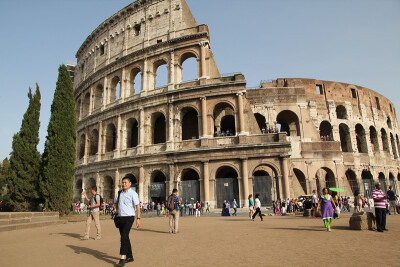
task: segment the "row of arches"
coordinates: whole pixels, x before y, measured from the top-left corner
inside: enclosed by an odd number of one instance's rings
[[[336,108],[336,113],[337,119],[341,119],[346,120],[348,119],[348,115],[347,110],[343,105],[338,105]],[[389,129],[392,129],[392,122],[389,116],[388,115],[386,122]]]

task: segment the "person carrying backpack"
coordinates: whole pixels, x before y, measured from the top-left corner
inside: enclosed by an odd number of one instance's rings
[[[168,197],[167,204],[167,209],[169,212],[169,233],[177,234],[179,232],[178,228],[179,220],[179,205],[182,203],[177,195],[178,191],[175,187],[175,189],[173,189],[172,194]]]
[[[82,194],[86,199],[89,203],[90,202],[88,206],[87,205],[88,211],[88,217],[86,223],[86,228],[84,236],[80,239],[85,240],[89,240],[90,225],[92,221],[93,220],[94,220],[96,228],[97,228],[97,235],[95,239],[96,240],[102,239],[101,238],[101,229],[99,221],[99,208],[102,204],[103,201],[101,197],[97,192],[97,187],[93,186],[91,190],[92,195],[93,195],[91,199],[89,199],[84,191],[83,190]]]

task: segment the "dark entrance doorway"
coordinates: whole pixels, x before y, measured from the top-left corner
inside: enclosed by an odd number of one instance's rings
[[[362,173],[362,178],[364,189],[364,196],[372,197],[372,190],[374,189],[373,182],[373,177],[370,171],[364,170]]]
[[[181,186],[180,190],[180,194],[183,203],[187,202],[187,203],[191,202],[193,203],[197,201],[201,202],[200,201],[200,187],[199,176],[197,172],[195,170],[191,169],[186,169],[182,171],[182,174],[180,186]]]
[[[256,171],[253,175],[253,194],[254,196],[258,194],[259,194],[259,198],[262,206],[271,206],[272,204],[272,195],[271,191],[272,187],[272,178],[268,172],[264,171]]]
[[[150,199],[156,203],[160,202],[164,202],[166,199],[166,178],[164,174],[160,171],[159,171],[154,174],[153,175],[153,180],[149,187],[151,187],[149,189]]]
[[[233,168],[229,167],[222,167],[217,171],[216,178],[216,185],[217,207],[222,209],[224,200],[232,202],[235,198],[240,207],[239,199],[238,180],[237,181],[238,174]]]

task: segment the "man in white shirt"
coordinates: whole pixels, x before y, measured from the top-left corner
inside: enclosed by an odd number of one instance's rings
[[[256,211],[253,215],[252,219],[254,222],[254,220],[258,213],[260,217],[261,219],[262,222],[263,220],[263,218],[261,212],[261,203],[259,199],[259,194],[256,194],[255,197],[255,207]]]
[[[318,203],[318,201],[319,203],[318,198],[316,194],[316,190],[313,190],[312,200],[313,208],[313,217],[314,219],[318,217],[315,216],[317,215]]]
[[[131,187],[131,181],[129,177],[123,177],[122,180],[122,190],[119,191],[115,199],[114,204],[114,210],[116,209],[118,213],[118,217],[119,221],[118,226],[120,232],[121,240],[120,254],[121,256],[120,260],[117,266],[124,266],[126,263],[134,261],[129,235],[131,229],[136,215],[137,215],[136,222],[137,229],[140,227],[140,204],[138,195]]]

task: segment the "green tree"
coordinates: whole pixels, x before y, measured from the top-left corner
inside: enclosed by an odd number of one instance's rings
[[[5,211],[9,209],[10,208],[8,204],[7,206],[9,196],[7,193],[7,188],[6,188],[8,177],[10,164],[8,158],[5,158],[2,163],[0,161],[0,203],[1,201],[0,207],[0,211]]]
[[[75,167],[76,149],[76,127],[75,106],[72,81],[65,65],[59,67],[59,74],[57,83],[51,108],[51,115],[48,127],[48,134],[46,138],[45,147],[42,157],[42,172],[40,185],[43,198],[47,209],[60,212],[60,215],[68,214],[70,205],[73,199],[73,184]]]
[[[10,156],[10,164],[9,173],[7,179],[7,192],[9,200],[9,204],[14,211],[27,211],[36,209],[39,196],[39,183],[41,155],[37,150],[37,146],[39,142],[39,137],[41,98],[39,87],[36,83],[36,90],[33,96],[30,87],[28,92],[29,104],[27,110],[24,114],[20,131],[13,136],[12,149]]]

